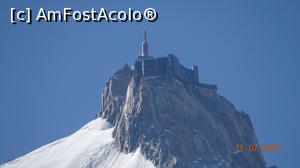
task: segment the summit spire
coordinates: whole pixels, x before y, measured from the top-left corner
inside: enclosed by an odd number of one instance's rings
[[[148,49],[147,36],[147,32],[145,28],[144,33],[144,40],[142,44],[142,56],[148,56]]]
[[[147,31],[148,30],[144,29],[144,41],[147,42]]]

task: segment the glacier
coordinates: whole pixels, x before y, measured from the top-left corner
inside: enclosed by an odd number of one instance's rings
[[[71,135],[48,144],[41,147],[25,155],[0,166],[2,168],[77,168],[77,167],[84,168],[153,168],[155,167],[152,162],[146,159],[142,154],[139,147],[135,152],[129,153],[124,153],[120,152],[119,148],[112,135],[114,127],[104,119],[98,118],[93,120]]]

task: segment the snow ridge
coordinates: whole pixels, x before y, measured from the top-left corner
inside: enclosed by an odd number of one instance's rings
[[[101,118],[97,118],[84,126],[79,130],[70,136],[60,139],[35,150],[21,157],[0,166],[2,168],[29,168],[27,167],[36,168],[84,168],[154,168],[154,165],[141,154],[141,151],[139,147],[134,153],[129,153],[127,154],[119,152],[119,148],[112,135],[114,127],[105,120]]]

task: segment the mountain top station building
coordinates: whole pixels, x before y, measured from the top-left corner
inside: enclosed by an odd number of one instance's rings
[[[189,85],[189,84],[198,85],[201,87],[210,89],[217,90],[217,86],[209,84],[199,83],[198,66],[193,64],[192,69],[189,69],[180,64],[179,59],[175,56],[171,54],[168,55],[163,57],[159,57],[155,58],[151,56],[149,56],[149,46],[148,46],[146,30],[144,30],[144,39],[142,43],[141,56],[138,56],[138,59],[135,61],[134,66],[135,76],[139,81],[140,79],[147,80],[157,78],[163,78],[174,77],[179,80],[183,83]]]

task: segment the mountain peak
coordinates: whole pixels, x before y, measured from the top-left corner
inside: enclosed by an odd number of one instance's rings
[[[126,153],[132,152],[139,148],[144,156],[153,162],[156,167],[161,168],[177,168],[212,167],[216,166],[223,167],[266,167],[265,163],[259,151],[255,153],[245,152],[235,153],[228,150],[228,146],[233,146],[236,144],[258,144],[249,116],[246,113],[237,111],[231,103],[217,93],[217,86],[208,84],[200,83],[198,76],[198,67],[194,65],[192,69],[186,68],[179,63],[179,59],[173,55],[155,58],[148,56],[140,56],[135,62],[133,68],[129,70],[125,67],[118,71],[121,76],[114,74],[107,84],[102,94],[102,106],[99,116],[104,118],[115,126],[113,135],[120,147],[120,150]]]
[[[186,68],[179,63],[179,59],[173,55],[155,58],[148,55],[139,56],[132,67],[125,65],[110,77],[102,93],[102,105],[95,119],[73,134],[37,149],[17,159],[2,165],[3,168],[30,167],[72,168],[74,167],[95,168],[183,168],[215,167],[226,168],[267,168],[260,150],[254,152],[234,151],[233,147],[238,144],[258,144],[254,130],[248,114],[236,110],[233,104],[217,93],[217,86],[199,82],[198,73],[198,67],[194,65],[191,69]]]

